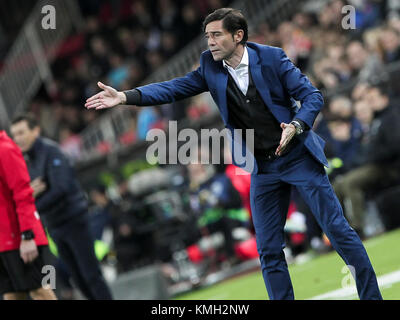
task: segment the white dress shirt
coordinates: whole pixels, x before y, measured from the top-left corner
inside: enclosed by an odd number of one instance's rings
[[[248,70],[249,62],[248,52],[246,46],[244,48],[244,52],[241,60],[239,64],[236,68],[233,68],[226,63],[225,60],[222,61],[224,66],[232,77],[244,95],[246,95],[248,89],[249,81],[249,74]]]

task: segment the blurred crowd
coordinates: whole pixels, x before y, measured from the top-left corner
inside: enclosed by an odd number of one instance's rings
[[[351,224],[363,237],[367,200],[375,197],[381,192],[400,184],[400,107],[399,103],[400,93],[396,72],[391,71],[400,60],[400,6],[397,1],[385,0],[333,0],[314,2],[288,20],[274,26],[265,21],[251,34],[249,40],[283,48],[289,57],[310,79],[314,85],[324,92],[325,106],[315,123],[314,130],[325,139],[330,166],[327,170]],[[88,111],[83,108],[85,99],[98,91],[96,84],[98,79],[122,91],[136,86],[200,33],[203,16],[216,8],[228,5],[228,1],[216,0],[188,1],[158,0],[151,1],[127,0],[98,2],[85,0],[80,2],[85,19],[85,26],[82,32],[69,38],[60,51],[59,56],[53,67],[55,80],[49,94],[40,93],[30,107],[40,120],[46,135],[58,140],[65,150],[70,151],[80,144],[79,132],[105,113]],[[195,120],[213,109],[209,96],[202,95],[161,108],[143,108],[133,111],[136,122],[133,127],[136,139],[144,139],[146,132],[164,120],[178,120],[184,118]],[[307,236],[291,237],[293,248],[302,250],[309,246],[324,251],[328,246],[308,209],[294,192],[292,213],[302,212],[304,219],[294,214],[292,235],[305,234]],[[344,14],[341,9],[348,3],[356,8],[356,28],[345,30],[342,24]],[[114,227],[119,239],[124,239],[133,233],[131,227],[135,224],[131,215],[125,215],[133,221]],[[122,251],[129,247],[128,254],[134,254],[130,241],[128,246],[122,246]],[[150,249],[151,239],[142,239]],[[232,246],[225,249],[232,254]],[[396,225],[388,223],[387,228]],[[127,261],[135,260],[128,257]]]
[[[176,53],[201,33],[201,22],[206,14],[219,7],[229,5],[229,1],[217,0],[189,1],[157,0],[152,1],[130,0],[114,1],[79,1],[85,19],[82,31],[69,37],[59,51],[58,57],[52,66],[54,81],[49,88],[43,88],[30,105],[30,110],[37,115],[47,136],[59,141],[67,153],[79,161],[82,143],[79,133],[106,112],[87,111],[83,107],[85,99],[99,90],[96,84],[99,80],[121,90],[131,89],[141,84],[144,79],[165,63]],[[251,41],[282,47],[291,59],[311,80],[315,86],[324,91],[327,102],[322,114],[330,112],[329,98],[336,92],[344,92],[347,96],[357,82],[374,84],[386,76],[385,67],[394,63],[400,59],[400,21],[397,1],[385,0],[356,0],[350,1],[334,0],[314,2],[304,11],[298,13],[290,20],[273,27],[265,20],[250,36]],[[167,120],[177,120],[187,118],[195,120],[213,110],[211,99],[202,96],[156,108],[150,107],[131,110],[133,122],[130,126],[129,143],[144,139],[148,130],[155,127],[164,127]],[[346,3],[356,7],[355,29],[344,30],[342,24],[345,15],[341,10]],[[396,81],[391,81],[392,94],[397,92]]]
[[[144,79],[155,71],[176,53],[202,32],[202,21],[207,14],[217,8],[228,5],[230,1],[218,0],[185,1],[181,0],[151,0],[88,1],[80,0],[79,4],[84,18],[83,28],[69,37],[59,49],[57,58],[52,66],[54,80],[50,87],[43,87],[30,106],[30,110],[36,114],[48,136],[57,140],[72,150],[72,154],[76,155],[80,142],[79,133],[104,113],[86,110],[83,107],[85,99],[98,91],[97,81],[101,81],[119,90],[127,90],[139,85]],[[133,113],[139,123],[132,129],[137,135],[139,139],[143,139],[143,134],[149,125],[164,117],[179,119],[186,116],[185,109],[173,106],[160,110],[149,108]],[[136,134],[132,141],[136,140]]]

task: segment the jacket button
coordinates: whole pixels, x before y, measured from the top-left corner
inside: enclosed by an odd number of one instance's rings
[[[247,98],[246,103],[250,103],[250,100],[248,99]]]

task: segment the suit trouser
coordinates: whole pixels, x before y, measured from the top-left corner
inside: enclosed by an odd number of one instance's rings
[[[87,219],[84,215],[83,217],[74,219],[73,221],[69,221],[64,225],[58,228],[49,228],[50,235],[56,244],[60,259],[64,262],[76,284],[87,299],[94,300],[111,300],[112,296],[103,276],[100,267],[99,263],[95,255],[94,248],[94,240],[91,235]]]
[[[257,247],[260,257],[262,272],[268,293],[270,299],[294,299],[294,293],[283,250],[284,246],[284,227],[289,204],[291,187],[295,186],[300,194],[311,210],[322,229],[328,237],[332,245],[347,265],[354,267],[356,285],[360,299],[382,299],[378,286],[375,274],[363,244],[357,234],[349,225],[343,214],[342,209],[325,172],[324,167],[312,157],[303,145],[299,144],[287,154],[272,161],[258,161],[258,173],[251,176],[251,189],[250,193],[253,221],[256,233]]]

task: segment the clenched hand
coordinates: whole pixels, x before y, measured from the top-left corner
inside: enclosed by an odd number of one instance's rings
[[[24,262],[25,264],[33,261],[37,258],[38,254],[38,250],[34,239],[30,240],[21,240],[20,249],[20,256]]]
[[[46,183],[42,181],[40,177],[37,178],[31,181],[30,185],[34,192],[33,193],[33,197],[36,198],[47,189],[47,185]]]

